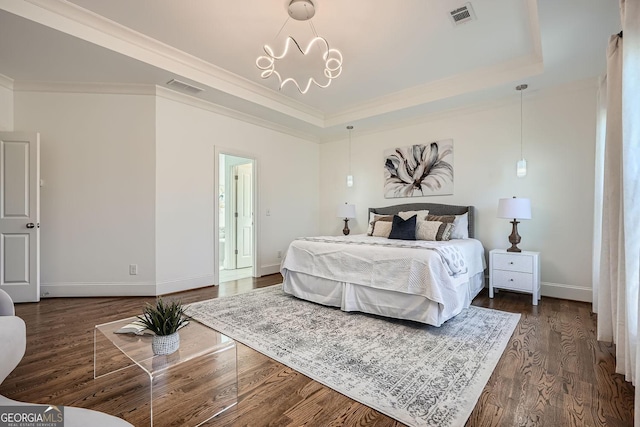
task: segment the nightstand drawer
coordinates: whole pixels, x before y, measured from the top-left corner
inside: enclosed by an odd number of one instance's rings
[[[506,253],[502,254],[493,254],[492,263],[492,269],[513,271],[527,273],[533,273],[533,258],[534,257],[520,254],[514,255]]]
[[[533,274],[518,272],[498,270],[493,270],[493,275],[492,279],[494,288],[502,288],[532,292],[533,290]]]

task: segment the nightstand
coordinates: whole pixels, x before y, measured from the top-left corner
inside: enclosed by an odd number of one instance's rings
[[[494,298],[494,289],[504,289],[532,293],[533,305],[537,305],[540,298],[540,271],[539,252],[532,252],[526,251],[518,252],[508,252],[503,249],[495,249],[490,251],[490,260],[489,265],[490,269],[489,292],[489,297]]]

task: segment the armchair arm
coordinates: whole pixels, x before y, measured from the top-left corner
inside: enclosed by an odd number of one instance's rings
[[[14,316],[0,316],[0,384],[12,372],[19,363],[25,353],[26,345],[26,326],[24,322],[20,317]]]

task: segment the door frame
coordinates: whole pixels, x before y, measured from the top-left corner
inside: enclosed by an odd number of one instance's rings
[[[251,179],[250,188],[250,196],[253,197],[253,160],[242,157],[248,162],[233,165],[230,169],[231,174],[233,177],[233,184],[230,186],[234,201],[233,205],[235,213],[231,215],[232,221],[233,237],[233,243],[228,247],[234,249],[235,263],[236,269],[247,268],[239,266],[240,262],[241,244],[242,236],[240,232],[240,213],[239,204],[240,200],[244,194],[244,190],[240,187],[240,169],[244,166],[249,166],[249,170]],[[253,232],[256,213],[254,209],[253,200],[251,200],[251,212],[250,216],[251,226],[251,238],[253,242]],[[253,262],[253,248],[251,243],[251,257],[243,257],[243,260],[250,263],[252,268],[254,267]]]
[[[27,207],[28,212],[26,216],[11,218],[7,217],[9,234],[17,234],[28,235],[28,248],[29,246],[27,281],[20,284],[4,284],[5,267],[5,259],[0,259],[0,289],[6,290],[15,302],[39,302],[41,297],[40,282],[40,134],[36,132],[1,131],[0,135],[1,141],[14,142],[29,142],[27,155],[28,159],[27,170],[29,176],[25,178],[29,186],[25,189],[28,198]],[[0,161],[5,162],[3,149],[0,153]],[[0,183],[4,184],[5,176],[0,176]],[[3,258],[6,254],[0,253]]]
[[[214,210],[213,214],[214,230],[214,280],[215,284],[219,284],[220,270],[219,227],[220,223],[219,218],[219,211],[220,207],[218,194],[220,182],[220,159],[222,155],[228,155],[245,158],[251,161],[253,166],[252,173],[252,198],[254,218],[252,249],[252,256],[253,272],[252,277],[260,277],[259,262],[260,257],[258,251],[258,240],[260,223],[259,212],[259,199],[258,195],[259,191],[258,183],[259,169],[259,159],[253,154],[230,148],[219,146],[214,146],[214,193],[212,196],[214,200]]]

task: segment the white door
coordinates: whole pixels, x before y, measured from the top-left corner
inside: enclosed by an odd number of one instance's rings
[[[6,291],[15,302],[36,302],[40,299],[39,232],[39,202],[40,194],[39,133],[0,132],[0,288]]]
[[[252,266],[253,231],[252,180],[252,163],[236,166],[236,182],[237,186],[236,190],[236,216],[237,220],[236,233],[236,268],[244,268]]]

